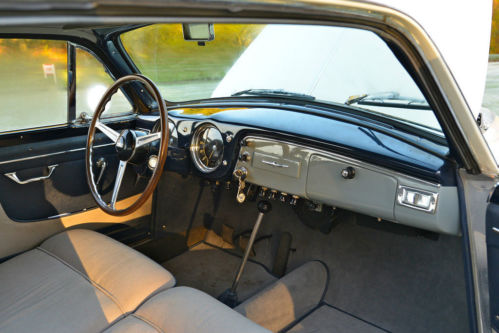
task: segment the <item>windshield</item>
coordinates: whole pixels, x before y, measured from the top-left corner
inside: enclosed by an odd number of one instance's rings
[[[123,46],[139,70],[156,82],[165,99],[174,102],[178,102],[216,97],[259,96],[272,96],[330,103],[340,103],[390,117],[441,135],[439,123],[418,87],[383,40],[373,33],[365,30],[340,27],[291,25],[214,24],[212,40],[188,40],[183,24],[158,24],[135,29],[121,35]]]

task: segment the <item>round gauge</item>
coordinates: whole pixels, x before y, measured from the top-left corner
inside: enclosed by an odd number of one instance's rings
[[[169,139],[169,146],[174,147],[178,146],[178,135],[176,127],[173,121],[169,119],[167,125],[168,123]],[[160,129],[161,125],[159,121],[157,121],[153,127],[152,131],[153,133],[158,132],[162,129]]]
[[[193,160],[199,170],[206,173],[214,171],[222,162],[223,158],[223,152],[224,148],[222,135],[216,127],[210,124],[206,124],[198,128],[195,132],[193,136],[190,149]]]

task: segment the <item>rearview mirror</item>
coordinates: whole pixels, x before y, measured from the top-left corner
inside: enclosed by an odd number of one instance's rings
[[[207,24],[205,23],[185,23],[182,24],[184,40],[189,41],[205,42],[214,40],[215,36],[214,31],[214,27],[212,23]]]

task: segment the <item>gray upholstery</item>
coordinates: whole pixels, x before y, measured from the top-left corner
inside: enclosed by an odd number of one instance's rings
[[[86,230],[72,230],[53,236],[38,247],[15,257],[0,265],[0,332],[103,332],[149,332],[233,332],[235,327],[240,332],[269,332],[206,294],[191,288],[172,288],[176,281],[169,272],[143,255],[122,244],[95,232]]]
[[[72,230],[57,235],[47,240],[37,248],[22,254],[0,265],[0,332],[21,332],[35,330],[39,332],[95,332],[103,330],[115,321],[133,311],[150,296],[160,291],[174,286],[175,280],[170,273],[146,257],[126,246],[96,232],[85,230]]]
[[[327,286],[328,277],[328,273],[327,269],[323,263],[316,261],[311,261],[294,270],[236,307],[235,310],[260,325],[274,332],[279,332],[306,314],[313,309],[321,302]]]
[[[194,333],[198,332],[207,333],[231,333],[235,332],[242,333],[269,333],[271,332],[253,322],[205,293],[189,287],[177,287],[165,291],[153,297],[138,309],[135,313],[120,321],[104,332],[109,333],[134,332],[157,332]]]

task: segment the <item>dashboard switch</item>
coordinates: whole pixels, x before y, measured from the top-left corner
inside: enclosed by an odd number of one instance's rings
[[[279,200],[283,203],[285,203],[287,201],[288,195],[287,193],[282,192],[279,197]]]
[[[238,188],[236,198],[237,202],[241,204],[246,200],[246,194],[243,192],[246,186],[245,180],[248,174],[247,168],[241,167],[235,170],[234,170],[233,174],[236,179],[238,179]]]
[[[344,168],[341,172],[341,176],[345,179],[353,179],[355,176],[355,169],[352,167],[346,167],[348,168]]]
[[[269,199],[275,200],[276,198],[277,200],[277,194],[278,194],[277,190],[271,190],[270,192]]]
[[[267,196],[267,192],[269,190],[265,187],[261,187],[259,193],[259,197],[265,198]]]
[[[239,156],[239,160],[243,162],[249,162],[251,159],[251,157],[249,152],[244,152]]]
[[[299,196],[295,195],[294,194],[291,198],[289,203],[291,204],[289,205],[296,206],[297,202],[299,198]]]

